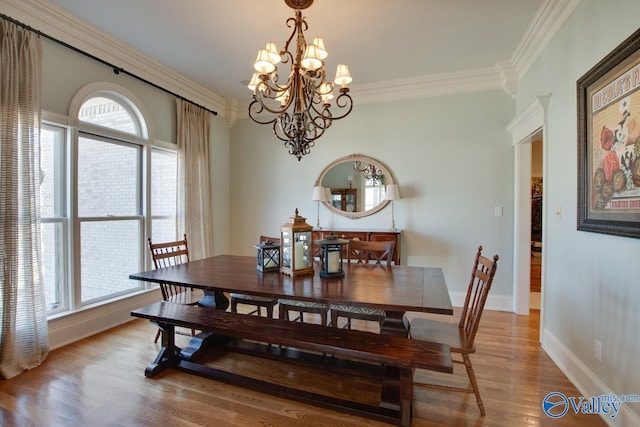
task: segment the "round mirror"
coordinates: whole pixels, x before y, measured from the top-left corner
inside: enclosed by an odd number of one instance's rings
[[[393,176],[387,167],[375,159],[359,154],[353,154],[336,160],[323,169],[314,186],[320,186],[326,189],[326,199],[323,203],[333,213],[353,219],[357,219],[374,213],[382,209],[389,201],[385,199],[386,185],[395,184]]]

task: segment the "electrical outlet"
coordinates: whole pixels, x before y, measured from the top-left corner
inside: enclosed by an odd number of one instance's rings
[[[602,361],[603,355],[603,345],[600,341],[596,340],[595,339],[594,346],[594,354],[595,358],[599,361]]]

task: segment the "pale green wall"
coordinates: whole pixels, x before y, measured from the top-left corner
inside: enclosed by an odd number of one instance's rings
[[[450,290],[463,293],[468,282],[468,270],[477,246],[482,244],[490,256],[497,252],[501,258],[492,294],[510,299],[512,292],[513,174],[511,137],[504,127],[513,117],[514,101],[502,91],[496,91],[381,104],[359,105],[354,91],[355,107],[350,116],[333,124],[308,155],[299,162],[273,137],[270,127],[257,124],[248,119],[238,121],[232,128],[231,207],[231,253],[250,255],[259,235],[279,233],[279,228],[297,207],[310,225],[316,224],[316,204],[311,200],[313,185],[324,167],[336,159],[355,152],[378,159],[388,166],[398,181],[402,198],[395,203],[396,226],[403,230],[402,256],[404,264],[443,266]],[[357,220],[332,215],[324,206],[319,209],[321,226],[382,229],[391,227],[391,206],[387,207],[375,215]],[[504,216],[494,217],[494,206],[503,206]]]
[[[547,258],[544,303],[547,333],[556,338],[608,387],[613,393],[640,393],[640,371],[636,368],[640,359],[640,240],[576,231],[577,146],[576,81],[593,66],[639,27],[640,3],[636,0],[618,0],[614,1],[582,0],[578,7],[535,64],[522,79],[517,99],[517,110],[522,111],[535,96],[551,94],[544,150],[547,161],[544,189],[545,204],[549,209],[545,247]],[[600,363],[594,356],[594,339],[603,342],[603,359]],[[640,416],[640,404],[628,404],[627,408]],[[564,212],[560,220],[552,213],[559,207]]]

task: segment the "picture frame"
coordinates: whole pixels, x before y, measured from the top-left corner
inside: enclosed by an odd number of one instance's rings
[[[629,237],[640,238],[640,28],[611,52],[577,81],[578,173],[577,230]]]

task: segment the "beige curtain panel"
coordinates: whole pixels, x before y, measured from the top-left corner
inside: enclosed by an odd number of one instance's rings
[[[5,379],[13,377],[25,370],[38,366],[46,357],[49,351],[45,298],[40,250],[40,202],[39,197],[40,163],[41,81],[42,49],[40,39],[29,31],[19,29],[16,25],[2,20],[0,30],[0,196],[0,374]]]
[[[189,241],[190,259],[194,260],[208,257],[213,255],[213,232],[210,149],[211,139],[211,115],[205,109],[178,98],[177,104],[178,183],[177,220],[177,235],[187,234]]]

